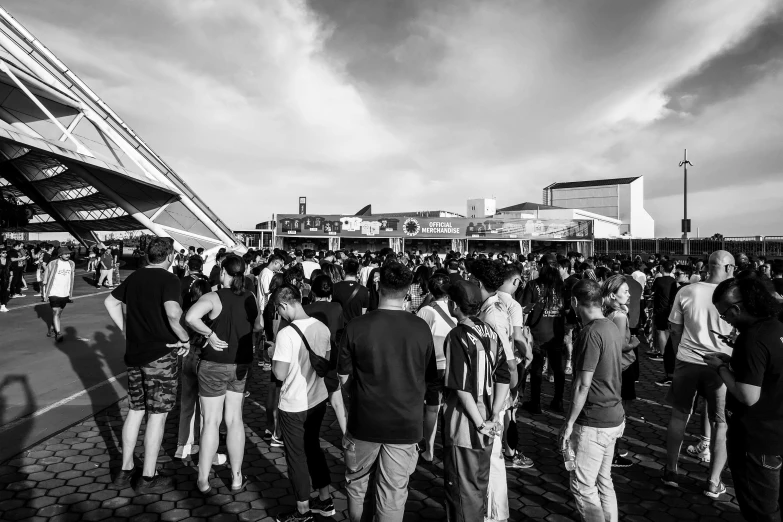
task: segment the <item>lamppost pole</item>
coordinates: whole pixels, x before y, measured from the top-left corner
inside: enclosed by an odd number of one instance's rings
[[[684,169],[684,214],[682,222],[682,229],[683,251],[685,255],[689,255],[688,240],[688,234],[691,230],[691,223],[687,216],[687,167],[693,165],[687,158],[687,149],[684,149],[684,159],[678,165]]]

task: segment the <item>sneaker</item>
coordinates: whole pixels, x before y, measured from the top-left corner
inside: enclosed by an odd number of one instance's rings
[[[23,294],[15,294],[10,297],[12,298],[21,298],[26,296]]]
[[[663,362],[664,360],[663,356],[661,355],[653,355],[655,356],[650,356],[649,359],[652,362]]]
[[[276,522],[314,522],[315,520],[312,510],[303,514],[299,513],[297,509],[287,514],[283,514],[279,515],[275,518]]]
[[[655,381],[655,385],[663,387],[667,386],[671,386],[673,380],[669,377],[665,377]]]
[[[621,457],[627,457],[628,453],[628,449],[626,448],[622,448],[617,451],[617,454]]]
[[[532,414],[537,414],[539,415],[543,413],[540,404],[535,404],[531,401],[526,401],[522,403],[522,408]]]
[[[335,507],[333,501],[331,497],[326,500],[322,500],[318,497],[314,498],[311,498],[309,503],[311,512],[314,512],[327,517],[335,515]]]
[[[571,362],[569,361],[568,361],[565,367],[564,371],[565,375],[572,375],[573,371]]]
[[[521,469],[527,469],[533,467],[533,461],[525,456],[521,453],[517,451],[513,456],[504,455],[505,463],[506,468]]]
[[[0,306],[0,313],[5,313],[9,312],[9,311],[5,305],[1,305],[3,306]]]
[[[247,398],[250,396],[250,392],[249,391],[245,391],[244,393],[244,397]]]
[[[59,343],[63,342],[64,338],[64,336],[59,332],[55,332],[55,340],[58,344]]]
[[[54,330],[50,329],[47,332],[46,336],[50,338],[55,336]]]
[[[633,461],[625,457],[623,457],[616,453],[612,462],[612,468],[625,468],[629,467],[633,465]]]
[[[113,481],[113,485],[120,488],[126,488],[130,487],[132,479],[136,472],[136,467],[130,470],[120,470],[120,471]]]
[[[715,485],[712,481],[708,480],[704,493],[707,496],[714,499],[718,499],[722,494],[726,493],[726,487],[722,481]]]
[[[555,379],[554,375],[551,373],[549,373],[548,378],[548,379],[550,383],[554,383]]]
[[[265,430],[262,437],[264,441],[269,442],[273,438],[273,434],[270,430],[266,429]]]
[[[273,435],[270,440],[270,446],[273,447],[284,447],[284,443],[282,439],[280,439]]]
[[[42,294],[41,293],[37,293],[32,296],[36,297],[42,297]]]
[[[185,459],[192,455],[196,455],[199,451],[199,446],[194,444],[188,444],[184,445],[178,445],[174,457],[180,459]]]
[[[664,469],[663,475],[661,479],[664,485],[671,487],[677,488],[679,487],[678,480],[678,476],[677,472],[666,469]]]
[[[174,482],[173,477],[157,475],[153,477],[146,477],[142,476],[139,480],[135,491],[140,494],[148,494],[152,493],[157,494],[162,494],[174,486]]]
[[[711,457],[710,450],[710,446],[709,442],[705,442],[704,440],[700,440],[698,444],[694,445],[689,445],[685,451],[692,457],[697,459],[701,462],[710,463]]]

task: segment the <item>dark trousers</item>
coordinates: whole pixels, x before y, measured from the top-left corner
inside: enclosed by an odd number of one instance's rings
[[[22,289],[22,279],[24,271],[22,267],[14,266],[12,270],[11,291],[12,295],[20,294]]]
[[[0,305],[7,305],[10,299],[10,293],[8,289],[8,285],[5,281],[0,284]]]
[[[781,468],[783,464],[783,460],[780,455],[768,455],[748,452],[748,448],[741,444],[736,443],[732,444],[731,437],[731,428],[729,428],[728,451],[728,462],[734,483],[737,500],[744,519],[749,522],[781,522],[781,516],[780,507],[783,499],[781,495]]]
[[[486,503],[491,461],[492,443],[482,449],[473,449],[453,446],[445,448],[444,455],[444,471],[446,512],[447,522],[469,522],[482,521],[486,512]]]
[[[284,441],[286,461],[289,475],[297,501],[302,502],[309,500],[311,491],[310,481],[315,490],[328,486],[331,481],[329,469],[323,452],[320,447],[319,437],[321,425],[326,411],[326,401],[302,412],[292,413],[280,410],[278,419]]]
[[[558,345],[552,347],[536,349],[533,353],[533,360],[528,370],[531,376],[530,381],[530,399],[533,404],[540,404],[541,389],[542,383],[544,359],[546,357],[553,374],[555,387],[553,401],[563,401],[565,382],[565,376],[563,362],[563,345]]]
[[[674,371],[676,359],[676,354],[673,345],[671,335],[670,335],[664,349],[663,360],[665,373],[670,377],[674,375]]]

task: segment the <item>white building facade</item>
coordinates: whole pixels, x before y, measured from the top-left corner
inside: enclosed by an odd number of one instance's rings
[[[544,189],[543,204],[568,209],[577,209],[620,221],[620,234],[630,235],[635,237],[650,238],[655,237],[653,218],[644,210],[644,184],[643,175],[638,177],[572,182],[554,183]],[[600,237],[596,229],[596,237]]]
[[[466,217],[471,218],[481,218],[494,216],[497,210],[496,200],[493,198],[476,198],[467,200],[467,206]]]

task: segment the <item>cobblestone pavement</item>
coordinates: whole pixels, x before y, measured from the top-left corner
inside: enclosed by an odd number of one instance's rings
[[[212,482],[221,493],[204,501],[195,487],[196,471],[194,462],[172,459],[176,444],[178,409],[169,416],[161,457],[162,472],[176,475],[176,486],[162,495],[136,495],[132,489],[117,489],[111,485],[112,472],[118,470],[121,429],[127,405],[126,400],[63,431],[0,466],[0,520],[62,521],[66,520],[199,521],[271,521],[280,511],[290,509],[294,504],[282,449],[269,447],[261,438],[266,425],[264,405],[269,374],[257,370],[250,388],[251,394],[244,407],[247,441],[244,472],[255,478],[247,491],[233,496],[229,494],[230,474],[226,467],[218,468]],[[685,475],[678,490],[664,487],[659,480],[665,456],[665,430],[670,410],[661,404],[665,389],[653,385],[662,365],[643,361],[639,398],[629,409],[624,441],[636,465],[613,472],[622,520],[634,522],[660,522],[669,520],[740,521],[729,472],[723,473],[729,491],[717,502],[701,494],[708,467],[686,456],[681,456],[681,474]],[[552,522],[578,519],[560,455],[554,448],[562,417],[545,411],[543,415],[520,414],[518,418],[524,453],[535,461],[533,469],[508,471],[511,520],[544,520]],[[411,478],[405,521],[444,520],[442,465],[419,465]],[[329,409],[322,430],[322,444],[332,471],[337,521],[347,519],[339,430],[333,412]],[[699,432],[697,415],[688,427],[691,434]],[[546,384],[544,393],[551,393],[551,385]],[[689,436],[683,448],[693,441]]]

